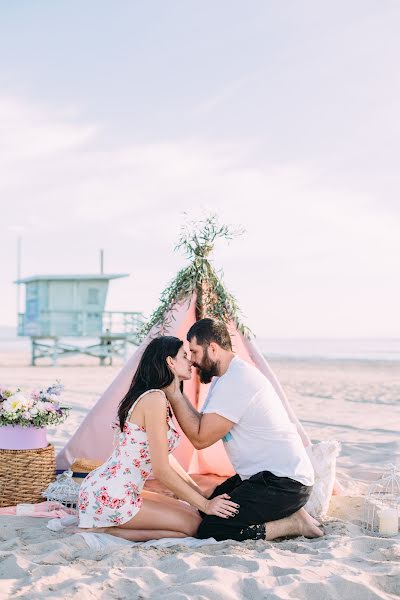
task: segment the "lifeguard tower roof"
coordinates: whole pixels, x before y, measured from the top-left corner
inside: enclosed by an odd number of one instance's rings
[[[47,281],[62,280],[66,281],[73,280],[110,280],[119,278],[128,277],[130,274],[72,274],[68,275],[37,275],[19,279],[14,282],[18,284],[23,283],[28,283],[38,281]]]

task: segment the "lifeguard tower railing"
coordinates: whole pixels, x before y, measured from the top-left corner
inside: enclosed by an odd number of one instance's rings
[[[138,332],[144,322],[144,315],[140,312],[110,311],[57,310],[42,310],[40,314],[40,320],[32,322],[26,313],[18,313],[18,336],[45,337],[97,337],[103,335],[117,335],[136,340]]]
[[[36,365],[36,360],[40,358],[50,358],[55,365],[59,357],[68,354],[83,354],[95,357],[100,359],[100,364],[112,363],[112,356],[119,356],[126,359],[127,343],[139,345],[139,332],[145,320],[142,312],[109,311],[61,310],[41,310],[39,319],[32,320],[28,313],[18,313],[18,336],[30,336],[32,343],[32,365]],[[64,340],[68,338],[99,338],[95,343],[84,346]]]

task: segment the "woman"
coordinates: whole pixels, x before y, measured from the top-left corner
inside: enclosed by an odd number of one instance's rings
[[[82,483],[79,496],[79,527],[98,532],[104,532],[133,541],[144,541],[169,537],[195,536],[201,520],[198,510],[208,514],[228,518],[237,513],[238,505],[230,500],[226,493],[209,501],[195,483],[175,460],[169,460],[169,454],[176,448],[180,437],[173,424],[171,409],[165,393],[191,378],[191,364],[181,340],[170,335],[151,340],[144,352],[128,392],[119,405],[118,414],[118,438],[116,447],[107,461],[88,475]],[[151,473],[177,496],[189,504],[159,494],[143,491],[144,484]]]

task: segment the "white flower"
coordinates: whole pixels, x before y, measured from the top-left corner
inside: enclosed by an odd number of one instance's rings
[[[51,394],[47,394],[47,400],[50,402],[59,402],[59,396],[53,393]]]
[[[45,402],[40,400],[36,402],[34,406],[36,408],[38,413],[46,413],[47,411],[47,402]]]
[[[32,417],[36,416],[38,413],[38,411],[36,407],[33,407],[29,409],[29,412]]]
[[[13,413],[18,411],[27,407],[27,400],[25,396],[20,392],[16,392],[16,393],[8,398],[3,404],[3,409],[7,412],[11,412]]]
[[[22,417],[27,420],[32,420],[32,416],[30,412],[28,411],[24,411],[26,412],[22,413]]]

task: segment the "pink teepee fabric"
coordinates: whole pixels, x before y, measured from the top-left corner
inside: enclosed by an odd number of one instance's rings
[[[113,445],[113,435],[110,424],[116,420],[117,407],[120,401],[127,392],[144,350],[150,340],[160,334],[173,335],[185,341],[187,332],[196,319],[196,297],[194,294],[191,299],[183,302],[175,307],[170,313],[169,325],[161,331],[159,326],[152,329],[123,368],[86,417],[76,432],[57,457],[57,469],[68,469],[76,458],[83,458],[100,461],[105,461],[111,453]],[[207,474],[211,473],[222,476],[230,476],[234,472],[221,441],[206,449],[197,452],[184,435],[182,440],[174,455],[184,468],[191,473]],[[230,328],[234,351],[238,356],[256,366],[272,383],[287,411],[291,420],[295,423],[305,446],[310,445],[310,440],[296,416],[277,379],[253,341],[246,338],[231,323]],[[200,383],[197,374],[184,384],[184,391],[195,407],[201,410],[209,387]]]

